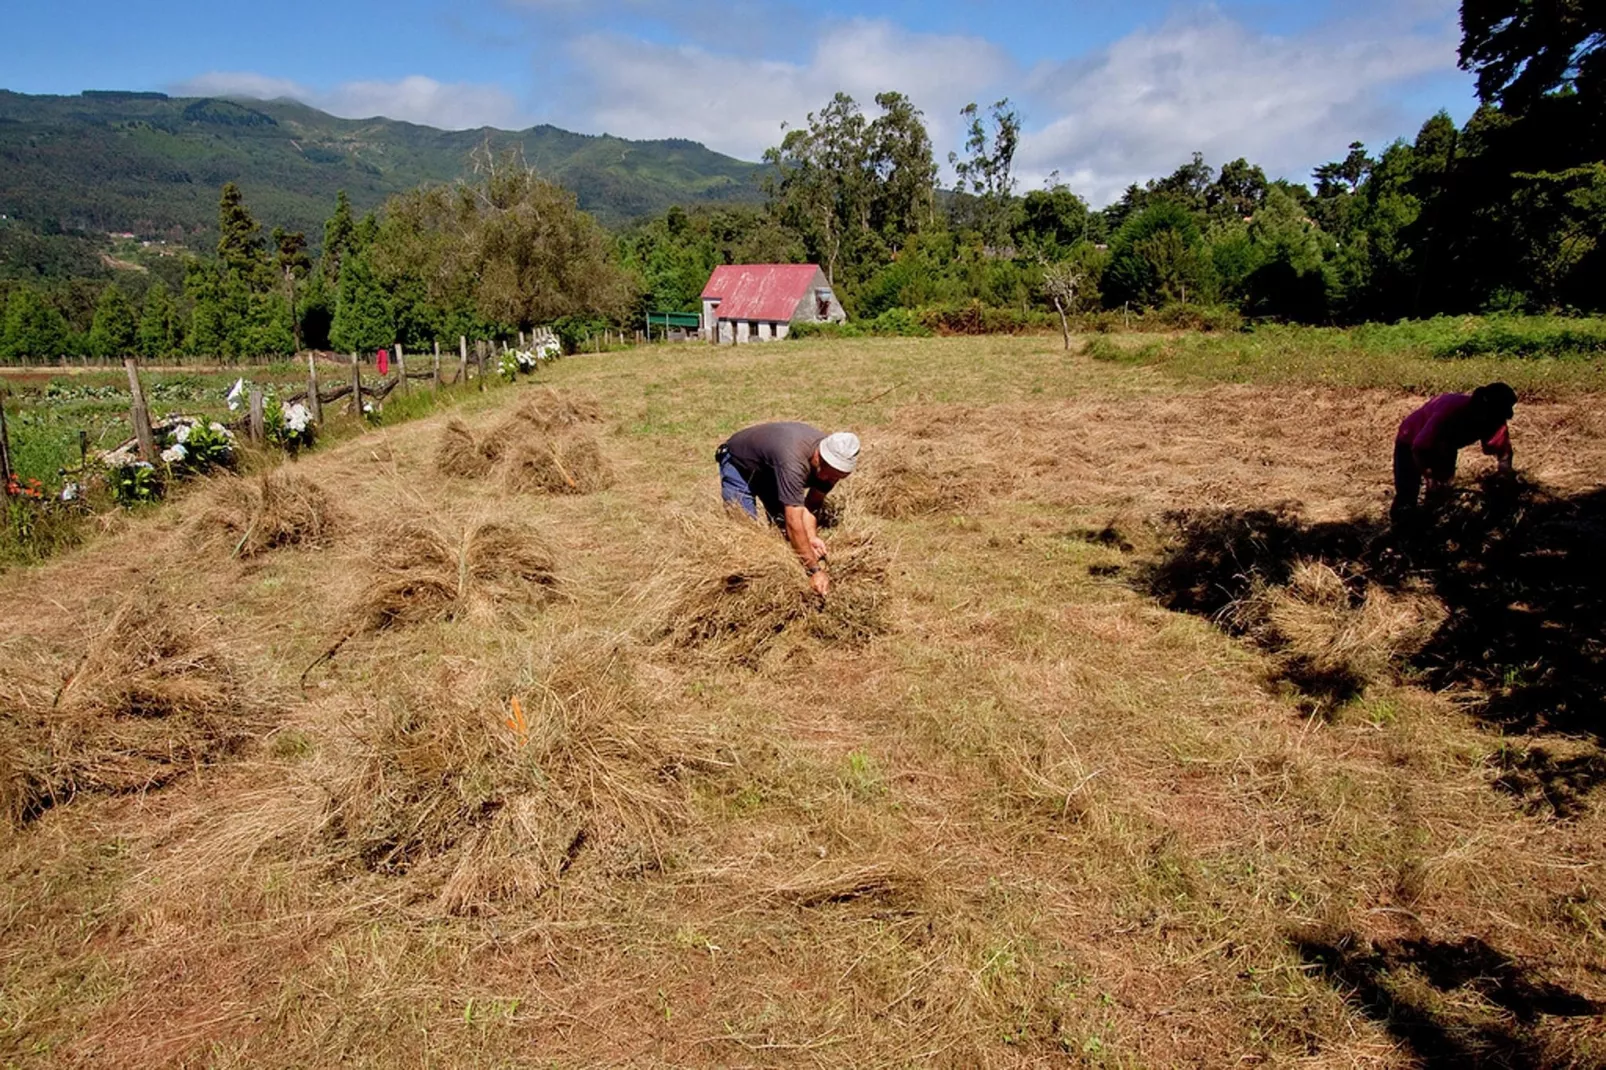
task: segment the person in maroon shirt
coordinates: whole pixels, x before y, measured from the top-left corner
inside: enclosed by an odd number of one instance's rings
[[[1391,514],[1397,518],[1408,515],[1416,506],[1424,477],[1430,493],[1448,485],[1454,477],[1458,450],[1480,441],[1484,454],[1498,457],[1500,472],[1511,472],[1513,452],[1507,425],[1513,414],[1517,395],[1508,385],[1498,382],[1476,388],[1471,394],[1450,393],[1435,397],[1402,420],[1397,433],[1393,461],[1396,494]]]

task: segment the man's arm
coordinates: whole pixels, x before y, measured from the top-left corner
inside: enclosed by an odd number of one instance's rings
[[[1483,453],[1497,458],[1500,471],[1509,473],[1512,469],[1514,452],[1507,425],[1502,424],[1500,428],[1482,443]]]
[[[827,548],[818,535],[818,516],[825,503],[825,494],[816,489],[811,488],[805,498],[805,510],[804,523],[810,544],[819,558],[824,559],[827,555]]]
[[[784,506],[784,514],[786,533],[790,543],[805,567],[810,572],[811,586],[822,595],[828,592],[829,580],[824,568],[824,561],[815,546],[820,542],[816,534],[814,517],[805,506],[789,506]]]

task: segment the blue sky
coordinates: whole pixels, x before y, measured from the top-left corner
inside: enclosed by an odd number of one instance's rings
[[[865,103],[885,88],[904,91],[925,111],[940,158],[958,144],[960,106],[1010,96],[1026,119],[1017,165],[1023,187],[1038,185],[1054,170],[1091,201],[1105,204],[1130,182],[1168,172],[1199,150],[1214,164],[1243,155],[1275,174],[1305,181],[1311,168],[1359,139],[1375,146],[1406,136],[1441,107],[1461,121],[1473,109],[1472,78],[1455,68],[1458,4],[1453,0],[1265,0],[1206,4],[1152,0],[1073,0],[990,3],[980,0],[728,0],[294,0],[231,8],[199,0],[6,0],[1,17],[12,45],[0,70],[0,87],[24,92],[73,93],[92,87],[261,97],[290,96],[352,118],[377,114],[450,128],[519,127],[545,122],[588,133],[689,138],[751,160],[841,88]]]

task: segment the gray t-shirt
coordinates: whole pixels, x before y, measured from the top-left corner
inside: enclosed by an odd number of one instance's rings
[[[819,430],[801,422],[773,422],[755,425],[733,434],[725,444],[731,461],[760,498],[768,499],[771,495],[780,506],[803,506],[809,489],[827,492],[831,487],[812,478],[812,459],[815,449],[826,436]]]

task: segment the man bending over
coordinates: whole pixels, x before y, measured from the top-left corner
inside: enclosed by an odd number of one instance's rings
[[[770,520],[782,528],[809,575],[812,588],[823,596],[830,590],[826,568],[827,548],[818,533],[818,515],[827,493],[855,468],[861,443],[850,431],[827,435],[801,422],[774,422],[755,425],[738,432],[717,448],[715,458],[719,464],[724,502],[740,507],[757,520],[757,505],[761,502]]]
[[[1471,395],[1455,393],[1439,395],[1408,415],[1398,428],[1393,461],[1396,496],[1390,515],[1399,520],[1414,511],[1424,477],[1430,494],[1449,485],[1454,477],[1458,450],[1480,441],[1484,453],[1498,458],[1500,472],[1509,473],[1512,469],[1513,450],[1507,426],[1513,414],[1517,395],[1508,385],[1498,382],[1476,388]]]

